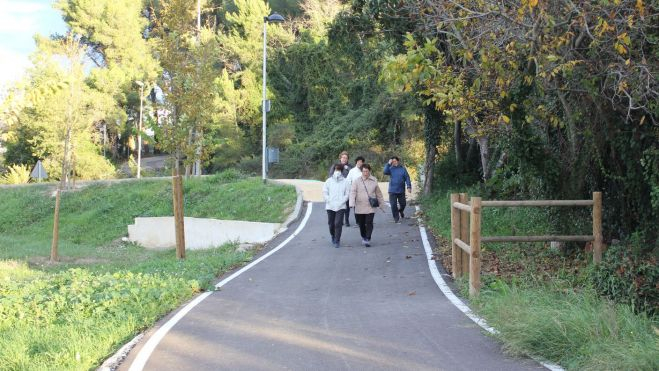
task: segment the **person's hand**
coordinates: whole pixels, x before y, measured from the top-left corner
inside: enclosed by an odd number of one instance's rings
[[[411,187],[408,187],[407,189],[408,193],[412,193],[412,191]]]
[[[389,159],[388,164],[391,165],[392,163],[392,159]]]

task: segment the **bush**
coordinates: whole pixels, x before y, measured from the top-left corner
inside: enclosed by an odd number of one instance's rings
[[[643,248],[648,242],[643,239],[641,235],[637,233],[630,240],[623,243],[610,246],[604,255],[602,263],[593,270],[591,278],[595,289],[601,294],[617,302],[629,304],[639,312],[646,312],[652,315],[659,314],[659,267],[657,263],[657,246],[652,249]]]
[[[212,183],[218,184],[222,184],[234,182],[246,178],[247,176],[237,169],[228,169],[218,173],[212,175],[208,177],[208,181]]]
[[[18,164],[9,167],[7,173],[6,173],[0,177],[0,184],[25,184],[30,182],[30,167],[27,165],[22,165]]]

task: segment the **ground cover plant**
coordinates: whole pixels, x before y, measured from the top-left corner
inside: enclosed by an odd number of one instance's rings
[[[62,204],[61,261],[55,264],[48,262],[52,202],[47,185],[0,189],[3,205],[0,214],[0,370],[37,369],[85,370],[96,367],[125,342],[200,291],[213,288],[216,277],[250,259],[251,252],[238,252],[234,243],[207,250],[188,251],[185,260],[176,260],[174,251],[150,251],[120,240],[126,232],[126,225],[135,216],[157,216],[171,214],[170,180],[147,181],[90,185],[78,190],[66,193]],[[260,180],[246,179],[234,172],[226,172],[219,175],[184,181],[186,215],[192,216],[281,222],[295,203],[295,191],[289,187],[263,185]]]

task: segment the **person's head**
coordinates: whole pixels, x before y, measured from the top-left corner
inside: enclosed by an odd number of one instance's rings
[[[399,157],[395,156],[392,156],[391,158],[392,162],[392,166],[398,166],[400,162],[400,161]]]
[[[338,172],[337,171],[341,173],[343,172],[344,166],[343,164],[338,163],[334,165],[334,172]]]
[[[371,171],[371,167],[369,164],[365,163],[362,165],[361,171],[362,169],[362,175],[364,178],[368,178],[370,175]]]
[[[355,160],[355,166],[360,169],[365,162],[365,158],[361,156],[357,156]]]
[[[339,156],[340,163],[345,165],[346,163],[347,165],[349,157],[348,152],[344,151],[343,151]]]

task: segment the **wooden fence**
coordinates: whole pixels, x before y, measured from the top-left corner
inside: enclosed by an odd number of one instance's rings
[[[592,200],[546,200],[524,201],[482,201],[480,197],[473,197],[467,202],[467,193],[451,194],[451,216],[452,266],[454,279],[469,271],[469,289],[470,295],[478,295],[480,288],[481,250],[481,243],[490,242],[533,242],[554,241],[569,242],[567,241],[593,242],[593,260],[595,264],[600,263],[602,256],[602,192],[594,192]],[[481,210],[485,207],[553,207],[556,206],[592,206],[592,235],[551,235],[529,236],[501,236],[485,237],[481,236]]]

